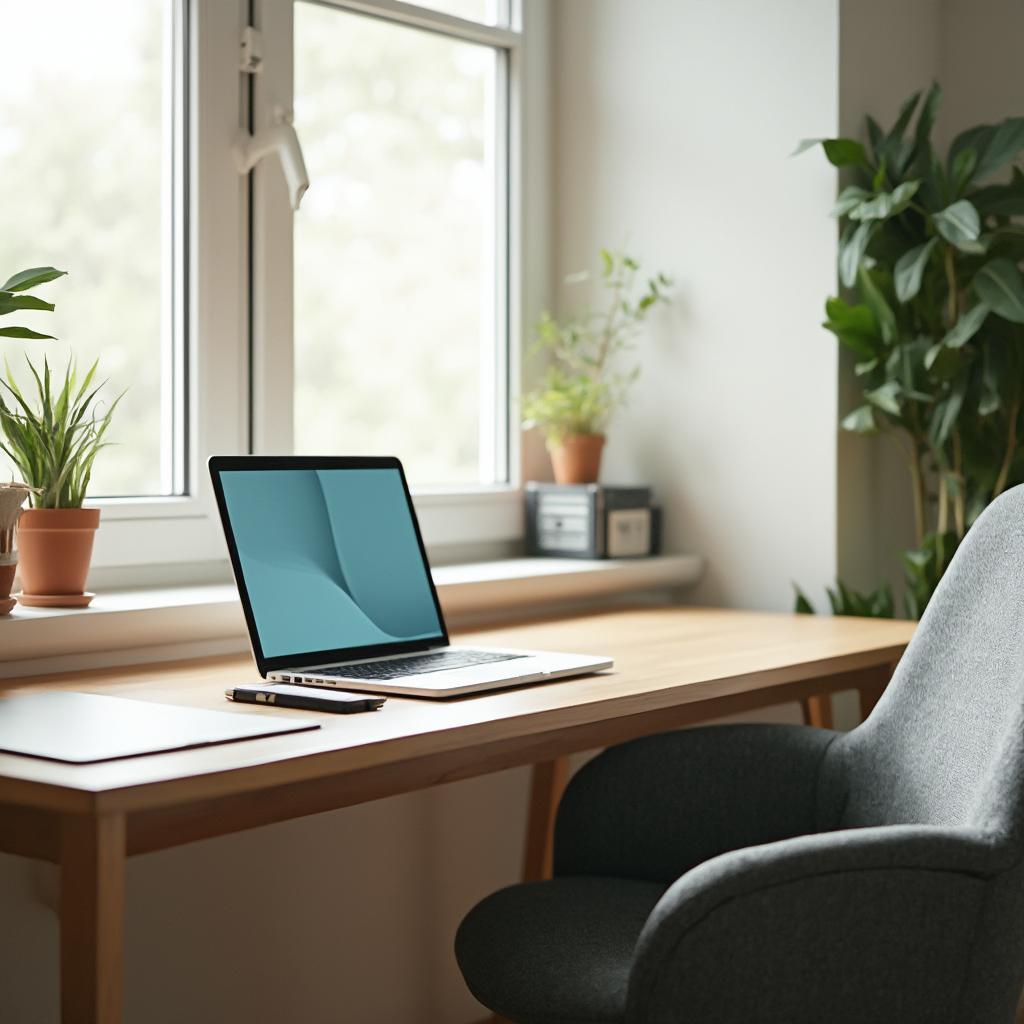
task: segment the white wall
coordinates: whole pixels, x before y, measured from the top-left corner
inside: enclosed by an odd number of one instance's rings
[[[826,214],[835,195],[835,175],[818,153],[787,159],[799,139],[836,133],[838,14],[835,0],[561,0],[554,6],[556,61],[554,230],[556,275],[595,265],[598,247],[626,245],[650,269],[663,269],[677,281],[675,306],[655,320],[638,353],[645,368],[630,407],[612,424],[603,477],[608,482],[651,481],[666,509],[666,546],[707,556],[709,571],[695,598],[706,603],[781,609],[792,608],[791,579],[814,589],[835,575],[836,349],[820,326],[824,300],[834,287],[835,236]]]

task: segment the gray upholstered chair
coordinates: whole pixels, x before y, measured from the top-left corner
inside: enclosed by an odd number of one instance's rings
[[[707,727],[647,738],[603,753],[578,772],[564,796],[557,819],[554,880],[507,888],[482,901],[463,921],[456,940],[457,959],[472,992],[495,1013],[523,1024],[776,1024],[1003,1024],[1011,1022],[1024,971],[1024,488],[1016,488],[996,501],[973,526],[938,589],[886,693],[868,720],[848,735],[796,726]]]

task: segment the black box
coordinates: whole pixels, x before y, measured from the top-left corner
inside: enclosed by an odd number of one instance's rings
[[[528,481],[526,485],[527,554],[585,558],[643,557],[657,552],[660,532],[660,514],[651,505],[650,487],[621,487],[596,484],[564,485]]]

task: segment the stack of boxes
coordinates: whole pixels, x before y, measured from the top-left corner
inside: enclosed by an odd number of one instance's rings
[[[623,487],[594,484],[564,485],[548,483],[528,482],[526,486],[527,532],[527,554],[591,559],[643,557],[658,553],[660,546],[660,510],[652,505],[650,487]]]

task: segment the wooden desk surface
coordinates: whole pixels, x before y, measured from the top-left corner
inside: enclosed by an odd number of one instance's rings
[[[63,813],[125,812],[139,824],[131,853],[174,844],[169,829],[189,827],[188,820],[239,805],[239,795],[275,792],[234,827],[240,828],[387,795],[603,745],[716,716],[847,688],[858,673],[895,663],[914,631],[911,622],[644,606],[463,634],[454,641],[611,655],[617,664],[611,673],[441,702],[391,698],[379,713],[342,716],[229,704],[223,696],[226,685],[258,678],[249,657],[228,657],[2,682],[0,693],[41,688],[61,688],[260,715],[316,716],[323,728],[311,732],[80,767],[0,754],[0,803]],[[167,812],[201,802],[203,815]],[[324,793],[309,784],[321,779]]]

